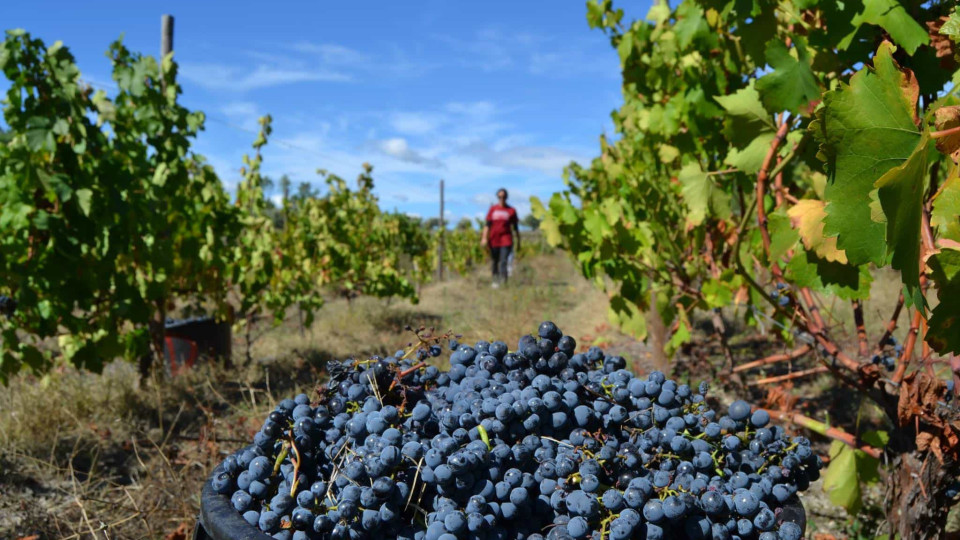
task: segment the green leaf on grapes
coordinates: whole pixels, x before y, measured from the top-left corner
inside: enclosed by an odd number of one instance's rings
[[[619,294],[613,296],[610,301],[610,306],[608,312],[608,318],[611,323],[619,328],[625,333],[634,337],[639,340],[645,339],[647,332],[645,314],[641,307],[631,300]]]
[[[722,219],[729,217],[730,213],[730,195],[717,187],[713,180],[714,175],[703,172],[697,163],[689,163],[683,167],[678,175],[678,179],[682,186],[682,192],[684,200],[689,210],[687,217],[687,223],[691,225],[698,225],[702,223],[708,214],[708,212]]]
[[[891,169],[903,164],[912,156],[921,139],[916,123],[915,109],[917,98],[916,79],[900,71],[892,56],[896,47],[885,41],[874,56],[874,68],[866,68],[853,75],[849,83],[824,95],[823,104],[810,128],[820,143],[819,157],[825,161],[829,177],[825,195],[827,201],[824,236],[837,236],[837,248],[844,250],[851,264],[858,265],[870,262],[882,266],[887,260],[886,227],[876,199],[876,181]]]
[[[931,226],[937,229],[938,237],[949,239],[960,242],[960,177],[957,173],[958,169],[954,168],[953,173],[943,184],[932,201]]]
[[[791,226],[790,218],[784,212],[782,208],[768,215],[768,228],[771,237],[770,256],[770,260],[777,260],[784,256],[796,243],[800,237],[796,229]]]
[[[730,95],[715,97],[716,101],[723,107],[727,114],[724,118],[724,128],[723,133],[732,146],[725,160],[726,163],[748,174],[754,174],[758,172],[775,135],[775,126],[771,116],[761,103],[760,96],[755,87],[755,81],[751,80],[748,86]]]
[[[908,306],[924,306],[923,295],[919,285],[919,266],[921,242],[920,235],[921,220],[926,173],[929,155],[926,135],[925,134],[911,156],[906,162],[889,170],[876,182],[880,202],[887,220],[887,232],[886,237],[888,249],[893,254],[891,264],[893,268],[900,271],[902,281],[905,287],[904,295]]]
[[[89,216],[90,214],[93,191],[89,189],[83,188],[77,190],[75,193],[79,207],[85,216]]]
[[[830,501],[834,504],[843,507],[851,515],[855,515],[862,504],[862,495],[858,476],[857,459],[854,449],[839,441],[833,441],[829,450],[830,463],[823,475],[823,489],[829,496]]]
[[[789,281],[800,287],[808,287],[816,291],[833,295],[846,300],[869,298],[872,279],[867,265],[854,266],[837,262],[831,262],[820,258],[814,253],[804,249],[797,249],[785,268],[785,273]]]
[[[557,246],[561,244],[563,237],[560,231],[557,223],[552,215],[548,213],[540,199],[536,197],[531,197],[531,212],[537,219],[541,220],[540,229],[543,233],[547,242],[552,246]]]
[[[881,478],[879,473],[880,461],[859,449],[855,450],[857,459],[857,472],[862,483],[873,483],[878,482]],[[889,434],[885,431],[880,430],[876,431],[871,430],[866,432],[861,435],[862,440],[875,448],[882,449],[886,446],[890,438]]]
[[[960,297],[960,243],[955,242],[948,246],[942,246],[939,251],[928,259],[927,263],[931,270],[931,276],[936,285],[939,302],[933,310],[928,322],[929,329],[926,336],[927,342],[938,352],[942,354],[951,353],[960,354],[960,303],[955,300]]]
[[[939,33],[949,37],[956,43],[960,43],[960,10],[954,9],[949,16],[947,21],[941,26]]]
[[[909,14],[904,6],[897,0],[863,0],[864,11],[853,18],[852,23],[855,29],[842,40],[838,47],[842,50],[846,49],[853,41],[862,24],[870,24],[879,26],[885,30],[896,43],[903,47],[908,54],[913,55],[918,47],[929,42],[929,36],[926,30]]]
[[[670,354],[676,351],[691,338],[690,325],[688,318],[685,311],[680,310],[677,317],[678,325],[676,330],[675,330],[666,344],[665,348],[667,353]]]
[[[32,117],[27,120],[25,135],[28,149],[34,152],[42,150],[53,152],[55,144],[54,134],[50,127],[50,120],[42,117]]]
[[[756,87],[762,101],[768,111],[777,112],[785,110],[796,111],[820,98],[821,90],[812,70],[806,40],[799,36],[794,36],[794,47],[790,50],[780,38],[771,39],[767,44],[765,52],[767,62],[774,70],[757,80]]]

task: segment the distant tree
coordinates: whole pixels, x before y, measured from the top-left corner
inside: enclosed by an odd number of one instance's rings
[[[297,194],[293,198],[293,200],[298,201],[302,201],[308,199],[315,198],[319,196],[319,191],[314,188],[309,182],[301,182],[298,187]]]
[[[469,218],[464,217],[457,223],[455,228],[458,230],[468,230],[474,228],[472,220]]]
[[[541,220],[537,219],[533,214],[528,214],[521,220],[520,224],[532,230],[536,230],[539,228]]]
[[[423,223],[426,228],[430,230],[438,229],[440,226],[440,221],[438,217],[431,217],[426,219]]]

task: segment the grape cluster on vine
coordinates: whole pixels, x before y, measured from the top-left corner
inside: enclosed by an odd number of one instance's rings
[[[887,371],[891,372],[895,370],[897,359],[903,354],[903,345],[898,342],[897,338],[891,335],[886,337],[881,344],[881,351],[871,357],[871,363],[883,366]]]
[[[6,295],[0,295],[0,313],[7,317],[12,317],[17,307],[17,302],[12,298]]]
[[[780,427],[769,425],[769,413],[736,400],[724,415],[708,407],[706,382],[695,388],[670,380],[658,371],[641,378],[630,372],[623,357],[607,355],[597,347],[577,354],[575,340],[548,321],[539,326],[538,337],[524,336],[512,352],[503,341],[479,342],[471,347],[450,341],[449,371],[407,360],[411,354],[400,351],[393,357],[331,363],[331,379],[316,404],[306,394],[282,401],[266,420],[251,445],[226,458],[211,481],[250,525],[276,538],[452,540],[459,539],[600,539],[722,538],[798,540],[801,526],[786,519],[782,508],[819,476],[821,463],[804,437],[789,438]],[[421,341],[419,350],[439,354],[439,344]]]

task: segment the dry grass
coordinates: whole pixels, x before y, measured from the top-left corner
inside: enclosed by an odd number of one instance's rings
[[[540,320],[552,319],[565,327],[583,329],[589,340],[606,321],[606,297],[582,279],[564,255],[554,254],[518,261],[516,274],[507,287],[491,291],[489,274],[483,271],[423,288],[419,304],[363,298],[352,301],[332,300],[321,310],[314,324],[301,332],[295,313],[280,328],[255,328],[250,363],[245,362],[246,344],[239,335],[234,343],[235,369],[206,364],[174,379],[140,382],[134,366],[121,362],[110,363],[101,376],[62,368],[41,379],[20,376],[0,391],[0,527],[0,538],[17,538],[35,535],[41,538],[160,538],[179,529],[192,531],[202,482],[222,456],[250,440],[259,423],[279,399],[314,388],[326,359],[392,353],[413,338],[406,325],[434,327],[462,334],[464,343],[497,337],[515,343],[521,334],[534,331]]]

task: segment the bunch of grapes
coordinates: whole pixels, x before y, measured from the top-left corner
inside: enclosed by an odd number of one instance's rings
[[[789,294],[788,293],[786,284],[782,282],[777,282],[774,289],[770,293],[771,298],[777,300],[779,305],[783,307],[787,306],[790,302]]]
[[[226,497],[250,525],[278,539],[403,539],[407,540],[514,539],[720,539],[799,540],[802,528],[788,519],[782,508],[819,477],[821,462],[804,437],[789,438],[780,427],[769,425],[769,414],[736,400],[723,415],[705,404],[706,383],[695,389],[654,372],[641,378],[627,370],[625,360],[596,348],[576,354],[576,342],[548,321],[539,326],[538,337],[524,336],[512,353],[503,341],[454,346],[448,371],[408,361],[401,350],[394,357],[331,363],[331,380],[316,404],[303,394],[279,403],[249,446],[226,458],[213,475],[212,489]]]
[[[871,363],[881,365],[889,372],[894,371],[896,367],[896,362],[903,352],[903,345],[899,343],[897,339],[892,336],[888,336],[881,344],[881,352],[872,356]]]
[[[7,317],[11,317],[14,313],[17,307],[17,302],[12,298],[8,296],[4,295],[0,295],[0,313]]]

